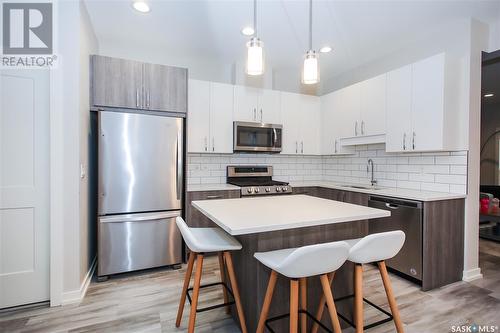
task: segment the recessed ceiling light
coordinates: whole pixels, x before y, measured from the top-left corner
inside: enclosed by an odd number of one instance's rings
[[[255,32],[253,27],[247,26],[248,27],[244,27],[241,31],[242,34],[246,36],[252,36]]]
[[[332,51],[332,48],[329,46],[323,46],[320,50],[321,53],[327,53]]]
[[[484,94],[485,99],[486,98],[492,97],[495,95],[492,93],[486,93],[488,94]]]
[[[148,4],[146,2],[142,1],[137,1],[133,2],[133,8],[140,12],[145,13],[150,12],[150,8]]]

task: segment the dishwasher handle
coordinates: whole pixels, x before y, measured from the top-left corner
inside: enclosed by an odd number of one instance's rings
[[[385,206],[388,208],[395,210],[399,208],[399,206],[391,203],[385,203]]]

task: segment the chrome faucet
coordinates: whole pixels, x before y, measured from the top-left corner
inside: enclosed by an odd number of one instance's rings
[[[377,184],[377,180],[374,179],[374,163],[372,159],[369,159],[368,161],[367,170],[367,174],[369,171],[370,165],[371,167],[371,185],[374,186]]]

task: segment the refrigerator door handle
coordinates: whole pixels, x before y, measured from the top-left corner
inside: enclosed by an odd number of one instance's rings
[[[182,161],[182,142],[181,131],[179,131],[177,136],[177,140],[176,161],[176,176],[177,174],[176,181],[176,189],[177,199],[180,200],[181,198],[182,178],[183,174]]]
[[[136,214],[132,214],[116,215],[100,217],[99,220],[100,223],[113,223],[132,222],[147,221],[165,219],[180,216],[180,211],[173,211],[169,212],[150,213]]]

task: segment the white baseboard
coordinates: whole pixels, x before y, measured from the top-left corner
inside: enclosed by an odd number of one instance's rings
[[[66,305],[71,304],[80,303],[84,298],[95,271],[97,262],[97,257],[95,257],[79,289],[65,292],[63,292],[62,296],[61,305]]]
[[[481,273],[481,269],[479,268],[474,268],[476,269],[466,270],[468,271],[463,271],[463,278],[462,280],[466,282],[470,282],[475,280],[483,278],[483,276]]]

